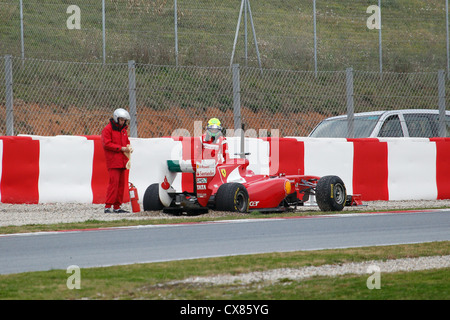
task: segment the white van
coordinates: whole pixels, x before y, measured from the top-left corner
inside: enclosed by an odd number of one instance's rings
[[[354,138],[385,137],[425,137],[427,138],[439,136],[439,110],[417,109],[410,110],[375,111],[373,112],[355,113],[353,126]],[[331,138],[335,137],[340,138],[346,138],[348,134],[347,115],[343,115],[325,119],[316,126],[309,135],[309,137]],[[446,111],[445,123],[446,125],[446,137],[450,137],[450,111]]]

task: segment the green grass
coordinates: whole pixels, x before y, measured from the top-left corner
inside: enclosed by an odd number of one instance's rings
[[[440,0],[424,1],[397,0],[382,2],[384,71],[410,72],[416,70],[434,70],[445,66],[445,2]],[[152,0],[136,1],[106,0],[106,40],[107,62],[126,62],[133,59],[141,63],[175,65],[173,1]],[[101,1],[82,1],[77,4],[81,11],[81,30],[67,30],[66,22],[70,15],[65,12],[71,2],[49,2],[45,0],[33,0],[24,4],[25,57],[61,60],[102,62],[102,32]],[[318,70],[342,70],[350,66],[362,70],[378,71],[378,30],[368,30],[366,23],[371,14],[365,11],[375,2],[370,0],[337,0],[333,1],[317,1]],[[311,0],[288,0],[284,1],[251,1],[254,23],[263,67],[314,71],[313,9]],[[230,0],[210,1],[178,1],[179,63],[185,65],[227,66],[230,61],[241,1]],[[20,26],[18,1],[0,0],[0,17],[2,24],[0,31],[0,54],[12,54],[20,57]],[[234,62],[244,64],[244,24],[242,20]],[[249,25],[248,30],[249,42],[248,48],[249,66],[258,66],[252,32]]]
[[[190,260],[98,268],[81,269],[81,289],[67,289],[66,282],[69,276],[65,270],[56,270],[6,275],[0,275],[0,299],[50,300],[69,299],[130,299],[219,300],[223,299],[238,300],[284,300],[295,299],[328,300],[341,299],[424,300],[450,299],[449,269],[443,269],[424,271],[388,273],[381,272],[381,288],[369,290],[366,285],[367,276],[348,275],[333,277],[316,277],[299,281],[283,280],[274,284],[264,283],[245,285],[239,284],[227,285],[169,284],[168,282],[194,276],[207,276],[221,274],[236,274],[280,268],[295,268],[371,260],[382,260],[398,258],[440,255],[450,255],[450,241],[393,246],[346,249],[248,255],[218,258]]]

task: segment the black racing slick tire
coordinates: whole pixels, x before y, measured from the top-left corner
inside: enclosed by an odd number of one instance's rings
[[[144,211],[158,211],[163,209],[163,205],[162,204],[159,197],[159,185],[160,184],[157,183],[150,185],[146,190],[144,194],[143,201],[143,207]]]
[[[318,182],[316,188],[316,201],[319,207],[323,211],[342,211],[345,205],[347,199],[347,195],[345,185],[340,177],[331,175],[322,177]]]
[[[216,194],[215,199],[215,210],[220,211],[225,211],[246,213],[249,209],[249,197],[246,187],[239,183],[227,183],[220,186]]]

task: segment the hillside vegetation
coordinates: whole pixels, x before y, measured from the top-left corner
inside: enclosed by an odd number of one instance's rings
[[[233,83],[229,66],[240,6],[239,0],[178,0],[178,68],[175,59],[174,15],[173,0],[106,0],[106,64],[103,66],[101,0],[77,0],[81,13],[81,29],[67,29],[69,1],[30,0],[24,2],[24,37],[25,61],[21,60],[19,1],[0,0],[0,55],[13,54],[13,76],[15,133],[45,135],[68,134],[98,134],[115,108],[129,106],[128,60],[136,60],[136,98],[139,137],[156,137],[171,134],[175,129],[185,128],[192,134],[194,121],[206,122],[210,116],[219,116],[227,127],[233,127]],[[346,113],[346,67],[354,68],[354,112],[403,108],[438,108],[437,69],[446,69],[445,1],[436,0],[382,0],[383,75],[379,74],[378,30],[367,28],[367,21],[371,14],[366,8],[378,2],[373,0],[317,0],[317,75],[314,70],[313,0],[285,0],[280,1],[250,1],[261,60],[262,70],[258,66],[252,30],[248,18],[248,60],[245,59],[244,22],[242,18],[234,62],[240,64],[240,92],[243,122],[251,129],[280,129],[280,135],[305,135],[322,119],[329,116]],[[0,85],[0,116],[5,119],[5,87]],[[0,134],[5,134],[5,123],[0,123]],[[4,70],[4,59],[0,59],[0,70]]]
[[[446,35],[445,0],[382,0],[382,25],[383,70],[396,72],[431,71],[446,67]],[[80,9],[80,29],[67,29],[73,13],[67,11],[71,1],[30,0],[24,2],[24,41],[25,57],[75,61],[102,62],[102,2],[98,0],[80,0],[76,3]],[[175,65],[175,46],[174,1],[164,0],[106,0],[106,38],[106,62],[126,62],[131,59],[141,63]],[[367,22],[373,14],[367,7],[378,4],[377,0],[316,0],[317,38],[317,58],[319,70],[344,70],[347,66],[358,70],[379,71],[378,30],[367,28]],[[313,0],[267,1],[250,1],[253,20],[263,67],[302,70],[314,70]],[[226,66],[230,63],[240,6],[240,0],[179,0],[177,14],[178,42],[178,60],[180,65]],[[20,13],[18,1],[0,0],[0,54],[20,55]],[[245,65],[244,16],[241,23],[234,62]],[[248,65],[258,66],[249,15],[248,17]]]

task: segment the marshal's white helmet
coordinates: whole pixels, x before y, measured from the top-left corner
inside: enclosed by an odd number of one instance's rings
[[[119,108],[115,110],[113,114],[113,118],[114,122],[118,123],[118,119],[121,118],[128,120],[130,120],[130,114],[126,110],[122,108]]]

